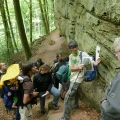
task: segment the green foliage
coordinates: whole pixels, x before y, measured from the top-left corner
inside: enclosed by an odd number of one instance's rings
[[[49,45],[54,45],[55,43],[55,41],[54,40],[50,40],[49,43]]]
[[[40,37],[41,36],[45,35],[44,29],[43,22],[41,18],[41,14],[42,14],[39,7],[38,0],[32,0],[32,20],[33,18],[32,27],[32,36],[33,40],[34,40]],[[29,10],[30,5],[29,0],[20,0],[21,10],[22,15],[27,38],[29,43],[30,43],[30,21],[29,23],[30,19],[30,8]],[[2,17],[0,16],[0,47],[0,62],[5,61],[5,62],[9,62],[9,58],[10,59],[8,54],[7,47],[5,39],[6,39],[4,25],[3,27]],[[7,0],[8,6],[9,11],[12,25],[12,29],[14,34],[15,40],[17,44],[17,49],[18,47],[19,51],[23,48],[22,47],[19,34],[18,29],[15,18],[15,14],[13,5],[13,1],[11,0]],[[54,7],[53,7],[54,5],[53,0],[52,1],[50,0],[46,0],[47,2],[47,4],[43,4],[43,0],[42,3],[42,5],[47,8],[48,11],[49,21],[48,20],[50,27],[50,31],[53,31],[55,29],[54,22]],[[54,41],[51,40],[50,42],[51,46],[53,44],[55,44]],[[13,45],[14,49],[14,53],[16,53],[15,45],[14,47]],[[4,3],[5,11],[6,9],[5,5]]]

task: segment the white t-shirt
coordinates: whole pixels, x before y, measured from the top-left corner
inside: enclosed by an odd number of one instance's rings
[[[82,62],[80,58],[80,52],[82,51],[78,51],[78,55],[76,56],[75,56],[72,54],[69,55],[69,66],[75,68],[73,67],[77,68],[78,66],[78,65],[82,64]],[[81,83],[83,80],[84,75],[84,71],[83,69],[80,73],[79,71],[73,72],[71,71],[70,81],[73,82]],[[89,56],[86,52],[82,52],[82,58],[84,56],[85,57],[89,57]]]

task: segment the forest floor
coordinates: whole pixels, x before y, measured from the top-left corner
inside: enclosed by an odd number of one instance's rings
[[[32,54],[32,58],[31,56],[30,61],[34,62],[35,61],[39,58],[42,58],[43,62],[50,65],[50,67],[53,63],[53,61],[56,57],[56,53],[60,53],[59,52],[63,54],[63,57],[67,57],[68,56],[70,51],[69,51],[67,47],[67,43],[64,37],[60,37],[59,32],[60,31],[55,30],[49,35],[45,37],[44,36],[44,40],[41,40],[39,39],[34,42],[31,48]],[[88,107],[81,101],[79,101],[79,104],[80,108],[76,110],[71,112],[71,116],[70,120],[99,120],[100,118],[100,113],[98,113],[95,109]],[[46,99],[46,112],[42,117],[40,114],[40,106],[38,102],[38,104],[33,106],[33,115],[28,119],[31,120],[49,120],[49,118],[49,116],[53,114],[62,113],[64,108],[64,103],[60,98],[58,105],[60,106],[59,110],[52,110],[48,111],[48,104],[51,100],[52,102],[52,96],[48,95]],[[8,112],[8,115],[6,112],[2,101],[0,98],[0,120],[13,120],[13,111]],[[23,56],[23,54],[19,54],[19,57],[14,57],[13,63],[15,60],[15,62],[24,61]],[[56,117],[55,120],[59,120],[60,119]],[[52,119],[50,119],[50,120],[54,120]]]

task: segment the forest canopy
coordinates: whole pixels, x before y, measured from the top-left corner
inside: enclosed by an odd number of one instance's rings
[[[25,55],[25,59],[28,60],[31,56],[30,46],[34,40],[41,37],[41,36],[49,34],[49,33],[55,29],[54,22],[54,0],[0,0],[0,43],[0,61],[9,63],[11,58],[17,53],[18,53],[22,50],[24,51]]]

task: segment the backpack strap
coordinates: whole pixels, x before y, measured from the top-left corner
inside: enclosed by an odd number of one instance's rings
[[[82,51],[80,51],[79,58],[80,56],[81,62],[82,60]],[[76,78],[75,83],[77,79],[81,71],[80,70]]]
[[[23,109],[24,106],[28,107],[24,104],[23,103],[23,96],[24,96],[23,83],[30,81],[31,82],[32,82],[30,78],[28,77],[24,78],[24,79],[21,83],[19,80],[19,91],[18,89],[19,93],[19,97],[18,95],[19,99],[21,108]]]
[[[82,62],[82,50],[79,55],[79,56]]]
[[[21,105],[20,105],[23,110],[24,105],[26,108],[27,106],[27,110],[28,109],[27,105],[30,104],[37,104],[37,99],[34,98],[30,100],[27,104],[23,104],[23,98],[24,92],[23,87],[23,83],[28,82],[32,82],[30,78],[28,77],[24,78],[24,79],[22,83],[18,83],[21,84],[21,91],[20,89],[21,95],[22,95],[20,101],[21,99]],[[36,98],[37,98],[37,97],[36,96]]]

